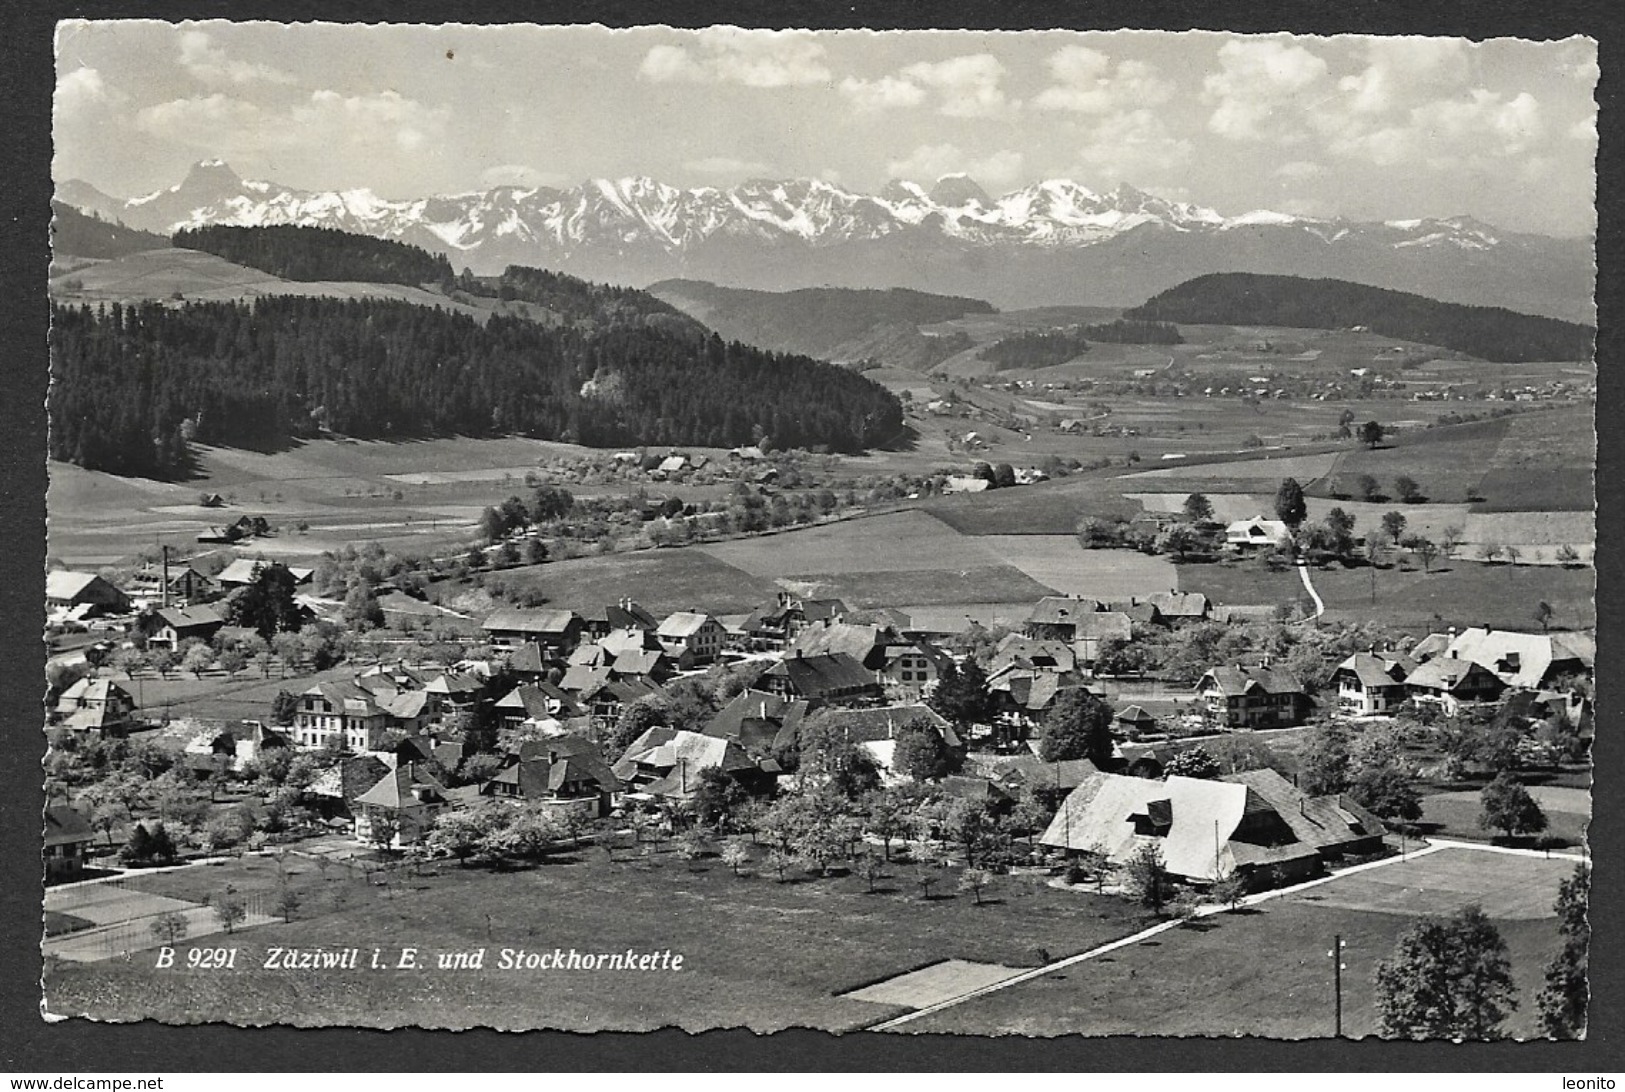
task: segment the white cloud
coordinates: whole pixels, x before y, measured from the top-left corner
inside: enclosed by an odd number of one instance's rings
[[[1148,63],[1132,60],[1119,62],[1114,69],[1108,56],[1096,50],[1080,46],[1067,46],[1052,54],[1046,64],[1057,83],[1043,91],[1034,99],[1034,105],[1042,109],[1065,110],[1089,114],[1104,114],[1119,110],[1160,105],[1173,97],[1174,84],[1160,77],[1156,68]]]
[[[921,62],[902,68],[900,75],[906,80],[936,91],[939,96],[939,112],[946,116],[968,118],[1004,116],[1017,108],[1017,104],[1007,99],[1000,85],[1005,71],[1004,65],[992,55],[983,53],[958,56],[938,62]]]
[[[570,184],[565,175],[554,172],[545,172],[523,164],[501,164],[486,168],[480,172],[479,178],[482,188],[512,187],[526,189],[549,187],[557,188]]]
[[[1274,176],[1290,182],[1301,182],[1308,181],[1321,177],[1327,173],[1327,168],[1318,163],[1302,160],[1294,160],[1282,164],[1272,172]]]
[[[805,32],[713,27],[690,35],[698,49],[692,49],[687,45],[656,45],[647,52],[639,68],[639,77],[649,82],[731,83],[766,89],[828,82],[832,75],[822,61],[826,49]]]
[[[392,91],[348,97],[332,90],[318,90],[290,108],[274,110],[220,92],[155,104],[139,111],[135,123],[143,133],[183,146],[206,150],[230,160],[253,157],[271,151],[298,148],[323,157],[339,151],[370,154],[417,153],[442,141],[451,115],[447,108],[431,108]]]
[[[726,156],[711,156],[688,161],[683,164],[684,169],[694,173],[741,178],[767,176],[774,172],[768,164],[757,161],[748,161]]]
[[[954,144],[920,145],[903,159],[890,161],[886,168],[887,177],[928,184],[946,175],[964,173],[990,189],[1014,185],[1021,178],[1024,161],[1022,153],[1011,150],[1001,150],[981,158],[972,158]]]
[[[98,70],[92,67],[81,66],[61,76],[57,81],[54,97],[55,110],[60,114],[71,114],[122,99],[122,95],[111,90],[106,84]]]
[[[222,48],[214,44],[208,33],[200,30],[190,30],[182,33],[180,39],[180,64],[190,75],[209,86],[239,86],[256,82],[287,84],[295,82],[289,74],[263,64],[231,59]]]
[[[1484,166],[1496,160],[1528,154],[1545,135],[1545,123],[1538,101],[1526,91],[1513,96],[1480,88],[1459,96],[1434,100],[1412,107],[1400,121],[1370,129],[1352,127],[1331,135],[1327,148],[1334,155],[1364,160],[1378,166],[1392,166],[1412,160],[1442,171],[1461,166]]]
[[[1594,142],[1598,141],[1598,134],[1595,115],[1575,121],[1567,130],[1567,136],[1572,139],[1583,141]]]
[[[852,77],[844,78],[837,87],[840,93],[847,98],[861,111],[875,111],[893,108],[903,108],[917,106],[926,98],[925,90],[913,82],[891,76],[885,76],[876,80],[864,80]]]
[[[1402,37],[1369,39],[1363,48],[1367,66],[1360,72],[1337,81],[1344,108],[1357,115],[1376,115],[1409,108],[1421,101],[1458,90],[1469,77],[1468,44],[1464,39]]]
[[[1090,129],[1077,156],[1088,174],[1118,182],[1134,182],[1187,165],[1195,157],[1195,147],[1191,141],[1173,136],[1158,115],[1151,110],[1141,109],[1117,114],[1103,120]]]
[[[1219,70],[1204,77],[1203,98],[1215,107],[1207,122],[1209,130],[1231,140],[1294,142],[1306,136],[1295,114],[1307,107],[1316,106],[1328,77],[1328,66],[1324,60],[1304,47],[1273,39],[1228,42],[1218,50]]]

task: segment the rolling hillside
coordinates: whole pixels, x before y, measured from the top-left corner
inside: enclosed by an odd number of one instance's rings
[[[1594,327],[1496,308],[1465,306],[1348,281],[1237,273],[1200,276],[1150,298],[1144,305],[1124,313],[1126,318],[1178,323],[1271,326],[1323,329],[1365,328],[1385,336],[1451,349],[1494,362],[1590,360],[1595,339]]]

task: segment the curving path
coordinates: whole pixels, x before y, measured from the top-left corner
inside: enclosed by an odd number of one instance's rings
[[[1300,557],[1296,563],[1302,584],[1314,603],[1315,607],[1315,612],[1310,620],[1318,620],[1325,612],[1325,604],[1318,592],[1313,585],[1310,577],[1307,562]]]

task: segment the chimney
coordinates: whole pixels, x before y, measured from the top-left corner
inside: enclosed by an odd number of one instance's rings
[[[167,609],[170,604],[169,549],[168,545],[161,545],[162,567],[161,601],[162,607]]]

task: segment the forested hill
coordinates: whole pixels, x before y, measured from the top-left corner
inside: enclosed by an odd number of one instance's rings
[[[53,252],[58,255],[69,255],[83,258],[110,259],[149,250],[169,248],[171,243],[168,237],[129,228],[121,224],[100,219],[57,201],[52,201],[53,218],[50,229]]]
[[[856,451],[891,440],[902,427],[901,405],[887,389],[850,371],[804,357],[790,357],[644,322],[549,326],[498,314],[482,325],[468,316],[391,300],[269,297],[252,302],[53,308],[50,457],[113,473],[165,477],[185,471],[190,440],[228,446],[276,446],[294,437],[338,433],[360,438],[519,434],[596,445],[739,445],[767,436],[777,445]]]
[[[632,322],[650,324],[672,331],[702,337],[711,333],[708,329],[677,308],[645,291],[588,281],[564,274],[522,266],[509,266],[500,277],[476,278],[466,272],[456,280],[455,289],[475,295],[495,296],[504,302],[520,301],[540,307],[556,322],[594,327]]]
[[[972,314],[992,314],[996,309],[984,300],[938,295],[905,289],[809,288],[783,292],[730,288],[695,280],[666,280],[649,286],[649,293],[677,307],[724,336],[768,348],[828,358],[853,358],[878,333],[942,322]]]
[[[211,253],[228,261],[296,281],[354,281],[411,285],[444,284],[452,280],[452,269],[446,258],[407,244],[325,228],[284,225],[257,227],[210,226],[183,229],[174,235],[174,246]]]
[[[1195,278],[1150,298],[1144,305],[1124,313],[1126,318],[1192,324],[1280,326],[1319,329],[1341,329],[1359,326],[1388,337],[1441,347],[1495,362],[1590,360],[1596,333],[1594,327],[1497,308],[1467,306],[1441,302],[1426,297],[1339,280],[1241,273],[1220,273]]]

